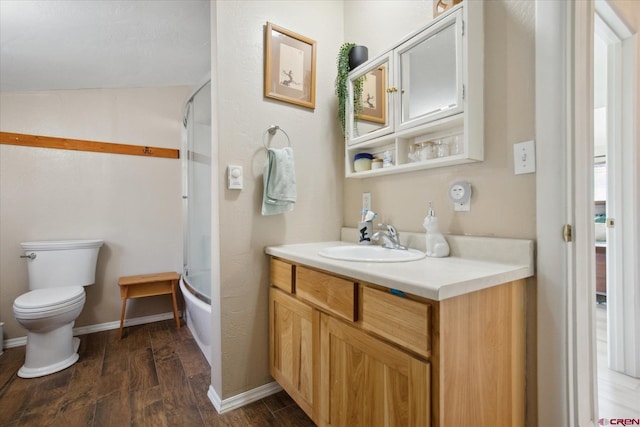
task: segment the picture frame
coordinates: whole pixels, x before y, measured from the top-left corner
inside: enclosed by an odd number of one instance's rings
[[[265,97],[286,102],[311,109],[315,109],[316,71],[316,41],[271,23],[267,22],[265,27],[264,92]]]
[[[454,6],[462,2],[464,0],[433,0],[433,16],[434,18],[450,9]]]
[[[357,120],[373,122],[382,124],[386,123],[386,67],[378,67],[365,75],[365,79],[363,85],[361,104],[363,108],[361,113],[357,114]]]

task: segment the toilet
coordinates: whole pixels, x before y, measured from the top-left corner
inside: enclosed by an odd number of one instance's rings
[[[28,267],[29,291],[15,299],[13,306],[14,315],[18,323],[27,330],[27,338],[25,362],[18,372],[18,376],[25,378],[39,377],[60,371],[74,364],[78,359],[79,338],[74,338],[72,328],[85,303],[85,292],[83,287],[94,284],[97,259],[103,240],[71,240],[67,241],[49,241],[21,243]]]

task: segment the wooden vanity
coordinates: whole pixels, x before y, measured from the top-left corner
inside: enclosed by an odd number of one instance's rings
[[[524,426],[525,378],[525,328],[524,277],[474,290],[473,285],[466,286],[468,292],[438,300],[387,287],[361,278],[368,273],[347,275],[336,272],[350,267],[344,262],[335,262],[336,269],[324,261],[305,263],[300,256],[282,257],[283,251],[266,250],[271,256],[269,311],[270,365],[272,376],[319,426],[499,426]]]

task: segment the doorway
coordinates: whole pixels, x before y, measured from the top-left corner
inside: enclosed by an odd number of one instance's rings
[[[629,204],[625,191],[629,184],[626,180],[633,179],[627,170],[631,166],[623,157],[634,152],[624,145],[632,142],[625,134],[625,127],[629,126],[625,119],[626,108],[624,91],[629,89],[630,80],[624,76],[631,58],[623,43],[632,35],[611,8],[605,4],[597,2],[595,6],[593,47],[594,59],[594,93],[593,97],[594,115],[594,188],[595,218],[594,225],[596,280],[595,289],[597,302],[595,335],[597,352],[598,419],[629,418],[640,418],[640,373],[638,369],[638,326],[631,323],[638,318],[639,304],[634,301],[634,288],[637,283],[628,272],[627,264],[634,261],[628,252],[630,245],[624,243],[634,235],[627,232],[637,227],[625,213]]]
[[[615,243],[623,246],[622,254],[625,259],[622,270],[624,295],[613,295],[607,290],[607,303],[620,296],[624,314],[625,347],[630,350],[640,347],[640,310],[626,310],[626,306],[640,306],[640,266],[637,261],[640,257],[640,149],[638,145],[640,92],[640,34],[640,11],[633,2],[595,0],[575,2],[536,2],[536,151],[537,293],[538,329],[537,340],[538,418],[563,425],[587,426],[598,424],[595,331],[595,296],[593,180],[593,75],[594,7],[602,17],[601,8],[622,25],[622,20],[614,13],[611,3],[615,3],[626,22],[637,25],[622,38],[621,49],[623,58],[620,82],[623,86],[620,116],[622,123],[620,166],[615,168],[622,176],[623,209],[616,214],[616,228],[625,240]],[[640,366],[637,362],[640,351],[624,353],[630,367]]]

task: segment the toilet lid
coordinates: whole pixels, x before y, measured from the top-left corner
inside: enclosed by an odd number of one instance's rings
[[[84,288],[80,286],[65,287],[38,289],[26,293],[18,297],[14,302],[14,307],[21,309],[37,309],[54,308],[58,306],[70,304],[76,302],[84,297]]]

